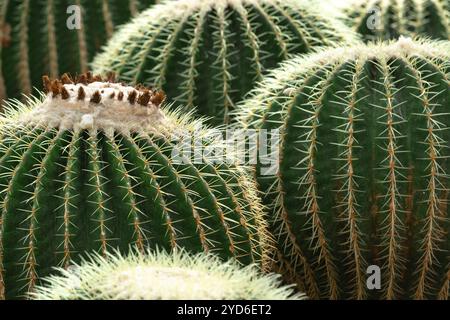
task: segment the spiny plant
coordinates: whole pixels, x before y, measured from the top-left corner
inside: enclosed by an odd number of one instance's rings
[[[182,116],[159,107],[164,96],[161,92],[154,92],[142,87],[128,87],[110,80],[106,82],[88,73],[73,81],[66,75],[60,80],[43,79],[48,93],[43,100],[31,97],[26,105],[17,101],[7,104],[6,113],[1,119],[0,163],[0,297],[19,298],[35,287],[41,277],[49,275],[55,266],[67,267],[85,252],[95,251],[102,255],[114,248],[126,253],[132,244],[141,249],[158,247],[169,251],[179,247],[191,252],[213,252],[223,259],[234,258],[242,264],[258,263],[263,270],[267,269],[269,242],[256,189],[245,167],[223,163],[211,163],[205,154],[195,164],[185,155],[180,159],[173,158],[173,151],[180,143],[174,137],[181,130],[201,136],[206,129],[201,127],[201,121],[195,121],[189,116]]]
[[[77,265],[72,266],[69,270],[59,269],[59,274],[44,279],[45,285],[37,288],[35,292],[31,293],[32,298],[38,300],[203,300],[297,300],[306,298],[303,294],[295,294],[291,286],[282,286],[277,274],[261,275],[257,267],[253,265],[244,267],[232,261],[224,262],[211,255],[202,254],[190,255],[183,251],[170,254],[163,252],[149,252],[145,254],[135,252],[125,257],[119,253],[108,253],[105,258],[97,254]]]
[[[331,18],[312,8],[312,4],[306,1],[282,0],[182,0],[174,2],[165,2],[143,13],[115,35],[103,52],[94,59],[93,68],[96,73],[116,72],[119,78],[130,83],[142,83],[162,88],[166,92],[169,99],[190,109],[195,106],[200,114],[208,116],[214,124],[229,123],[230,113],[234,107],[262,77],[267,69],[272,68],[292,54],[309,52],[320,46],[333,46],[355,40],[352,31],[336,19]]]
[[[240,123],[245,127],[265,129],[280,128],[280,159],[278,175],[258,178],[265,202],[270,208],[270,222],[280,250],[278,261],[286,266],[284,270],[298,280],[310,298],[375,298],[390,299],[411,298],[420,299],[431,298],[448,299],[450,286],[448,201],[450,192],[450,109],[449,73],[450,69],[450,42],[434,42],[402,38],[396,42],[378,43],[333,49],[293,59],[271,74],[240,108]],[[366,282],[373,270],[367,267],[379,266],[381,273],[381,290],[369,290]]]
[[[0,102],[8,97],[17,99],[22,93],[31,94],[33,87],[40,87],[41,76],[48,73],[53,77],[58,77],[63,72],[86,72],[93,57],[112,35],[117,26],[125,23],[140,11],[153,5],[157,0],[61,0],[46,0],[42,1],[26,0],[1,0],[0,5],[0,69]],[[80,22],[79,29],[73,23]],[[80,10],[71,10],[77,6]]]
[[[382,40],[397,39],[401,36],[424,36],[440,40],[450,40],[450,2],[447,0],[369,0],[353,0],[344,8],[345,15],[349,25],[353,27],[357,32],[363,35],[364,40],[368,41],[380,39]]]

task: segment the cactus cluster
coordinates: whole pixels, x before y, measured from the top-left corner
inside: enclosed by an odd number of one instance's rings
[[[291,287],[281,285],[279,276],[273,274],[267,275],[261,275],[255,266],[243,267],[231,261],[224,263],[212,255],[198,254],[193,256],[183,252],[176,252],[170,255],[165,252],[149,252],[145,254],[135,252],[125,257],[119,253],[108,253],[105,258],[97,254],[68,270],[60,269],[60,274],[48,278],[44,285],[31,294],[32,298],[41,300],[206,300],[300,300],[306,297],[301,294],[295,294]]]
[[[272,73],[239,109],[239,119],[243,126],[258,128],[281,128],[279,173],[275,176],[258,178],[265,202],[270,207],[271,227],[278,241],[279,261],[286,265],[285,271],[298,281],[311,298],[449,299],[450,275],[450,234],[449,230],[450,148],[450,46],[448,41],[436,42],[401,38],[397,41],[331,49],[291,60]],[[366,282],[368,266],[379,266],[381,273],[381,290],[369,290]]]
[[[112,35],[117,26],[126,23],[130,18],[158,1],[154,0],[47,0],[1,0],[0,5],[0,101],[8,97],[13,98],[19,97],[23,94],[30,94],[34,87],[40,87],[40,79],[45,74],[49,74],[53,77],[57,77],[66,72],[79,73],[88,71],[88,65],[94,56]],[[76,5],[80,10],[76,9],[72,10]]]
[[[294,287],[314,299],[449,299],[450,289],[450,67],[450,0],[350,0],[338,7],[325,0],[0,0],[0,191],[0,299],[303,299],[305,294],[293,294]],[[289,286],[282,288],[279,278]]]
[[[88,73],[73,80],[66,75],[60,80],[51,80],[44,76],[44,84],[49,93],[42,99],[30,100],[25,104],[16,101],[0,120],[0,297],[18,298],[33,290],[42,277],[49,275],[54,267],[67,267],[79,261],[83,253],[94,252],[104,255],[110,250],[117,249],[126,254],[132,244],[140,250],[156,247],[170,251],[180,247],[190,252],[211,252],[225,260],[232,257],[242,264],[259,264],[263,271],[269,265],[267,257],[270,243],[255,186],[244,167],[224,164],[212,164],[206,160],[194,165],[188,158],[178,162],[173,161],[171,152],[177,143],[171,140],[175,130],[198,128],[202,123],[159,107],[164,94],[141,87],[128,87],[113,81],[102,82],[101,78]]]
[[[412,37],[417,36],[427,37],[440,40],[450,40],[450,2],[447,0],[353,0],[344,10],[346,13],[345,18],[354,30],[362,35],[365,41],[397,39],[401,36],[408,36]]]
[[[277,66],[279,62],[294,54],[310,52],[315,48],[322,46],[333,46],[354,41],[355,37],[350,29],[338,20],[330,18],[313,8],[312,4],[307,1],[283,0],[180,0],[155,6],[121,29],[101,54],[94,60],[93,67],[95,73],[116,72],[119,78],[129,83],[142,83],[146,85],[154,85],[163,89],[170,100],[188,108],[196,107],[200,114],[210,117],[213,124],[230,123],[230,113],[238,102],[261,80],[266,70]]]

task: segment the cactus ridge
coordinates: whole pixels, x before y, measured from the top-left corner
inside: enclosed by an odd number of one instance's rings
[[[282,0],[183,0],[172,2],[168,1],[149,9],[120,30],[93,62],[94,71],[101,74],[112,70],[117,73],[118,77],[129,83],[138,83],[151,84],[161,88],[166,92],[169,100],[187,107],[197,107],[200,114],[212,117],[212,123],[219,124],[230,122],[230,114],[236,105],[254,86],[256,82],[261,80],[265,72],[293,54],[309,52],[318,46],[336,46],[341,43],[347,43],[355,40],[356,35],[337,19],[329,19],[302,1]]]
[[[68,267],[71,263],[78,262],[84,253],[93,251],[103,255],[116,248],[125,254],[133,244],[140,249],[157,247],[168,251],[183,248],[191,252],[212,252],[224,260],[232,258],[243,264],[259,264],[264,271],[268,268],[270,241],[256,189],[246,168],[223,163],[215,164],[204,158],[202,164],[195,164],[188,159],[180,163],[172,160],[172,151],[178,143],[171,138],[177,129],[190,130],[201,128],[202,121],[173,111],[164,106],[133,104],[126,98],[126,92],[138,92],[135,87],[121,87],[116,83],[61,84],[68,79],[58,81],[50,80],[71,92],[74,86],[84,87],[86,94],[81,102],[76,93],[67,100],[60,94],[53,97],[53,90],[42,98],[29,98],[26,103],[15,101],[9,102],[1,119],[0,164],[0,298],[20,298],[33,289],[42,277],[51,274],[54,267]],[[109,98],[109,90],[125,92],[123,101]],[[91,100],[95,92],[102,93],[101,102]]]
[[[125,23],[139,12],[158,2],[154,0],[77,0],[73,1],[63,0],[46,0],[42,1],[28,0],[3,0],[0,4],[0,71],[0,101],[7,98],[18,98],[23,94],[27,95],[31,94],[34,87],[40,87],[40,79],[42,75],[49,74],[53,77],[58,77],[64,72],[78,73],[88,71],[88,65],[94,56],[112,35],[117,26]],[[76,20],[71,18],[74,12],[67,13],[68,8],[74,5],[80,7],[80,29],[69,29],[68,23]]]
[[[146,255],[136,251],[126,257],[118,253],[109,253],[104,257],[98,255],[92,255],[80,264],[73,265],[68,270],[60,269],[60,275],[52,276],[45,280],[44,285],[31,294],[32,298],[40,300],[100,300],[168,300],[189,299],[233,300],[237,299],[252,300],[268,299],[273,300],[298,300],[306,298],[303,294],[294,294],[291,286],[281,286],[278,275],[261,275],[255,266],[243,267],[231,261],[224,263],[212,255],[199,254],[191,256],[181,250],[170,255],[164,252],[146,252]]]
[[[256,128],[281,128],[280,155],[280,170],[278,176],[258,178],[264,201],[271,209],[271,226],[279,245],[281,260],[299,281],[310,298],[434,298],[449,299],[449,220],[448,216],[450,131],[449,48],[448,42],[434,42],[401,38],[398,41],[327,50],[290,60],[264,80],[245,103],[241,104],[236,113],[242,126]],[[382,289],[378,294],[368,290],[366,283],[366,270],[371,264],[381,267]]]
[[[344,10],[346,14],[346,19],[348,23],[354,30],[363,35],[363,39],[367,41],[381,39],[398,39],[400,35],[407,36],[417,36],[428,37],[440,40],[450,40],[450,2],[447,0],[372,0],[368,1],[362,0],[357,0],[349,3]]]

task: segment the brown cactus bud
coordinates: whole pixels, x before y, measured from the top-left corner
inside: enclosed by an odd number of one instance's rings
[[[84,100],[86,96],[86,94],[82,86],[80,86],[78,92],[78,100]]]
[[[147,90],[142,94],[140,95],[138,99],[138,103],[143,106],[145,106],[149,103],[151,96],[150,92],[151,91]]]
[[[61,83],[57,80],[53,80],[51,86],[51,90],[53,94],[53,97],[56,97],[59,93],[60,95],[61,87]]]
[[[101,102],[101,95],[99,91],[96,91],[93,95],[90,100],[90,102],[95,103],[97,104]]]
[[[79,75],[77,79],[77,83],[80,83],[86,85],[88,84],[88,80],[86,74],[82,74],[80,75]]]
[[[45,93],[49,93],[51,90],[51,82],[50,78],[46,75],[42,77],[43,83],[43,85]]]
[[[156,106],[158,107],[159,106],[165,101],[166,97],[165,93],[162,91],[159,91],[155,92],[153,96],[152,96],[150,101]]]
[[[103,80],[101,76],[99,75],[95,75],[93,78],[93,82],[103,82]]]
[[[61,91],[62,99],[66,100],[70,98],[70,95],[66,88],[63,86],[62,85]]]
[[[92,83],[93,81],[93,77],[92,73],[88,71],[87,73],[86,71],[86,75],[87,81],[88,83]]]
[[[61,78],[61,82],[64,84],[73,84],[73,82],[69,75],[66,73],[64,73]]]
[[[135,104],[137,96],[137,91],[134,91],[134,90],[130,92],[128,96],[128,100],[130,104]]]

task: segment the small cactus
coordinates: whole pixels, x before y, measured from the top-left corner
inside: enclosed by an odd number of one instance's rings
[[[104,83],[100,77],[88,73],[73,80],[65,74],[60,81],[43,77],[47,93],[45,99],[29,99],[26,105],[17,101],[9,104],[6,114],[1,119],[0,160],[0,298],[19,298],[33,289],[41,277],[49,275],[54,267],[67,267],[84,253],[94,251],[103,255],[114,248],[126,253],[132,244],[142,250],[147,247],[171,250],[180,247],[192,252],[213,252],[223,259],[234,258],[242,264],[258,263],[262,269],[266,269],[269,238],[265,231],[261,205],[256,193],[256,188],[243,167],[224,164],[212,164],[206,160],[197,165],[189,161],[173,161],[171,152],[176,144],[172,139],[172,133],[179,129],[190,130],[202,123],[158,107],[164,99],[162,92],[154,92],[140,86],[135,88],[116,83],[111,79]]]
[[[280,255],[278,262],[288,266],[283,269],[292,273],[292,279],[297,278],[310,298],[319,298],[448,299],[450,285],[449,245],[450,241],[448,205],[450,193],[450,91],[449,87],[450,55],[449,42],[433,42],[401,38],[395,42],[370,44],[326,50],[310,55],[293,59],[271,74],[240,108],[240,122],[244,127],[263,128],[281,128],[279,172],[277,176],[259,177],[259,183],[265,197],[264,202],[271,207],[271,227],[277,238]],[[381,269],[381,290],[369,290],[366,283],[371,264]]]
[[[130,83],[143,83],[147,85],[154,85],[165,90],[170,101],[188,108],[196,107],[200,114],[210,117],[213,124],[230,123],[230,113],[235,106],[262,77],[266,70],[272,68],[292,54],[309,52],[320,46],[332,46],[355,40],[353,33],[337,19],[333,19],[314,9],[309,1],[281,0],[181,0],[160,4],[143,13],[135,20],[121,29],[101,54],[94,59],[93,68],[96,73],[116,72],[119,78]]]
[[[58,77],[64,72],[86,72],[94,55],[106,42],[118,25],[126,23],[131,17],[158,1],[154,0],[47,0],[40,1],[34,0],[1,0],[0,5],[0,102],[7,98],[19,98],[21,93],[29,95],[34,87],[40,87],[41,76],[48,73],[53,77]],[[79,12],[79,30],[74,23]],[[80,12],[72,10],[75,6],[80,7]]]
[[[59,275],[51,276],[43,280],[44,285],[36,289],[31,295],[32,299],[41,300],[206,300],[300,300],[306,297],[302,294],[294,294],[291,286],[281,286],[279,277],[273,274],[267,275],[261,275],[255,266],[243,267],[231,261],[224,263],[212,255],[199,254],[191,256],[183,252],[176,252],[170,255],[164,252],[148,252],[147,254],[135,253],[126,256],[109,253],[104,257],[97,254],[84,261],[79,265],[72,266],[69,270],[59,269]]]
[[[440,40],[450,40],[450,2],[447,0],[369,0],[353,0],[344,9],[345,15],[349,25],[353,27],[355,31],[361,34],[366,41],[379,40],[398,39],[401,35],[410,37],[419,36],[428,37]]]

